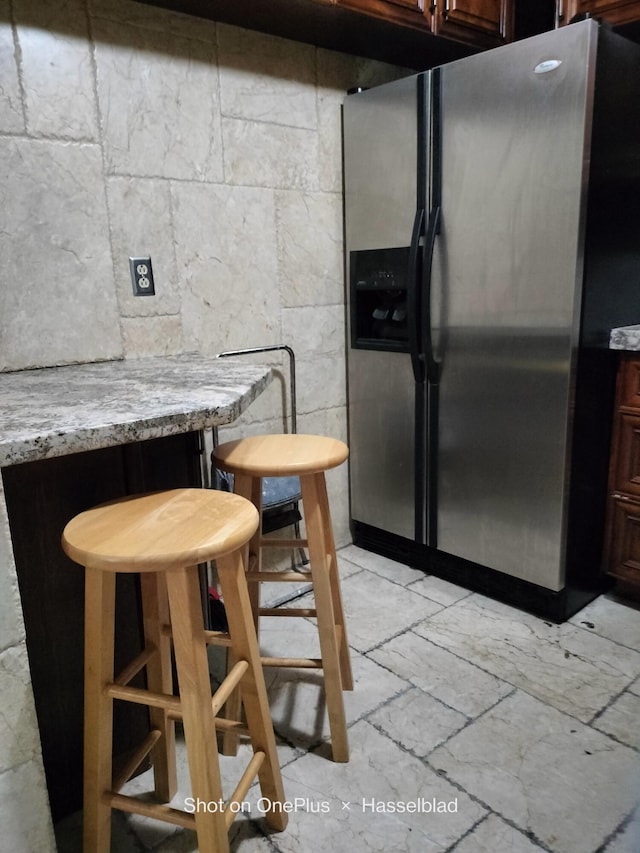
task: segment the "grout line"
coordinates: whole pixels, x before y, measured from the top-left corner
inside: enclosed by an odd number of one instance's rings
[[[640,809],[640,801],[635,809],[627,815],[613,831],[606,837],[602,843],[593,853],[605,853],[611,841],[623,834],[626,829],[631,825],[638,814],[638,809]]]

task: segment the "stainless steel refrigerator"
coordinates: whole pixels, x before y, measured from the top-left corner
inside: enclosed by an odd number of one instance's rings
[[[345,212],[349,321],[348,394],[352,531],[356,544],[561,622],[603,589],[602,554],[611,417],[616,361],[608,346],[610,328],[640,322],[640,47],[590,20],[438,67],[390,84],[347,96],[343,111]]]

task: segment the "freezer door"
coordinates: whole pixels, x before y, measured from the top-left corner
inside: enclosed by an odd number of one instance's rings
[[[351,350],[349,362],[349,416],[351,515],[354,520],[414,540],[415,495],[414,478],[415,469],[414,438],[414,387],[409,357],[402,353]]]
[[[573,377],[578,336],[593,65],[598,25],[588,21],[442,67],[442,230],[436,253],[434,321],[442,367],[439,401],[438,547],[444,551],[556,591],[563,588]]]
[[[344,186],[347,252],[409,246],[414,216],[417,205],[417,160],[418,152],[417,125],[417,77],[413,76],[347,97],[343,109]]]
[[[350,457],[351,517],[355,520],[410,539],[414,539],[416,457],[415,436],[415,386],[406,336],[394,339],[386,315],[401,314],[406,302],[406,261],[394,272],[388,258],[408,255],[417,204],[418,123],[417,106],[417,77],[411,77],[347,97],[344,108],[344,164],[347,271],[359,279],[348,283],[348,301],[351,344],[348,351],[348,406]],[[378,265],[371,267],[371,257]]]

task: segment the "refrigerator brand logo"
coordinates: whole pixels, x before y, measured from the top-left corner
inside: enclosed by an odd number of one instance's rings
[[[547,73],[556,69],[561,65],[562,61],[557,59],[544,60],[534,67],[534,73],[539,74],[543,74]]]

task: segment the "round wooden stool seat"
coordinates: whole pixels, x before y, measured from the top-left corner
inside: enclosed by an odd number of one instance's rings
[[[346,460],[349,453],[347,445],[342,441],[329,437],[301,434],[269,434],[271,435],[254,436],[228,442],[214,449],[213,455],[219,468],[235,474],[247,474],[254,477],[281,477],[319,473],[338,466]]]
[[[236,495],[205,489],[181,488],[103,504],[80,514],[70,521],[63,533],[63,547],[68,556],[80,564],[105,571],[122,572],[162,571],[202,563],[232,553],[248,541],[258,527],[259,515],[254,506]]]

